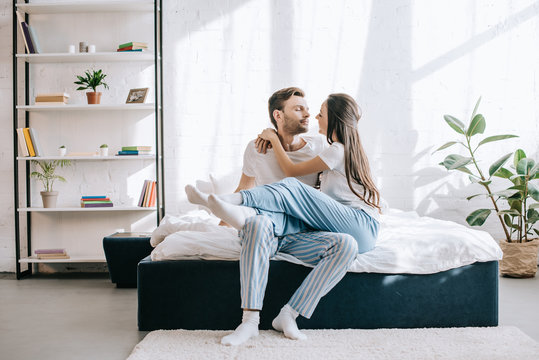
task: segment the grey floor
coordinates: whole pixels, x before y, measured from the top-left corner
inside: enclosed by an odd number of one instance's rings
[[[13,279],[11,275],[0,276],[0,359],[12,360],[25,359],[79,359],[124,359],[129,355],[133,348],[147,333],[138,331],[136,318],[137,306],[136,289],[119,289],[109,282],[107,275],[67,276],[58,277],[46,276],[34,277],[18,281]],[[500,278],[500,325],[515,325],[532,338],[539,342],[539,312],[537,308],[539,297],[539,278],[525,279]]]

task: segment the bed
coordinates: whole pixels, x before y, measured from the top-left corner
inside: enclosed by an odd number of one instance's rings
[[[375,250],[358,256],[344,279],[321,300],[311,319],[298,318],[298,326],[305,329],[328,328],[407,328],[432,327],[494,326],[498,325],[498,260],[503,256],[496,242],[485,232],[471,229],[453,222],[418,216],[416,213],[393,210],[382,216],[380,235]],[[173,329],[234,329],[241,319],[239,279],[239,240],[235,230],[218,226],[215,218],[202,211],[178,217],[166,216],[152,236],[153,253],[138,264],[138,325],[140,330]],[[271,261],[269,278],[260,325],[261,329],[271,329],[271,321],[311,269],[287,254],[277,254]]]

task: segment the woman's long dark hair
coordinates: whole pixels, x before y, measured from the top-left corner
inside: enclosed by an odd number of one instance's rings
[[[357,128],[358,122],[361,116],[361,110],[353,98],[346,94],[339,93],[329,95],[326,101],[328,115],[327,140],[329,144],[333,143],[332,137],[334,133],[338,141],[344,145],[345,163],[345,174],[348,185],[351,191],[366,203],[380,210],[380,196],[371,175],[368,159],[362,146]],[[363,194],[358,194],[353,187],[352,182],[359,184],[363,186]]]

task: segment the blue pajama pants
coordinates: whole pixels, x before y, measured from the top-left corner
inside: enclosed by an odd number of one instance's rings
[[[362,210],[355,209],[340,203],[323,193],[311,187],[304,184],[295,178],[286,178],[281,181],[271,184],[256,187],[252,189],[240,191],[243,199],[242,205],[254,208],[258,214],[268,216],[274,224],[274,232],[277,237],[312,230],[318,230],[339,233],[345,233],[350,235],[357,241],[359,254],[374,249],[379,227],[378,222]]]
[[[343,278],[358,252],[357,243],[353,237],[347,234],[317,231],[306,232],[287,235],[283,237],[275,237],[273,231],[274,225],[269,217],[259,215],[248,218],[240,234],[242,245],[240,261],[241,307],[245,309],[254,309],[261,310],[268,278],[270,259],[277,252],[287,253],[306,263],[314,266],[313,270],[307,276],[288,302],[289,305],[305,318],[310,318],[321,298],[326,294]]]
[[[255,216],[248,219],[240,234],[242,245],[240,260],[240,272],[242,309],[262,309],[269,268],[269,260],[277,251],[287,253],[315,267],[287,303],[304,317],[310,318],[320,299],[332,289],[343,277],[357,254],[371,250],[375,244],[379,226],[378,222],[361,210],[354,209],[341,204],[322,193],[300,182],[294,178],[286,178],[280,182],[242,191],[243,205],[255,208],[260,216]],[[324,231],[311,231],[315,229]]]

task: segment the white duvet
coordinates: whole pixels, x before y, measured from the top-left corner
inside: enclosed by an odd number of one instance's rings
[[[415,212],[403,212],[396,210],[389,210],[386,214],[381,216],[381,226],[376,246],[372,251],[358,255],[349,271],[354,272],[395,273],[430,274],[478,262],[498,260],[502,259],[502,252],[495,240],[487,232],[471,229],[453,222],[418,216]],[[150,255],[153,261],[194,259],[217,260],[238,260],[241,247],[237,231],[227,227],[218,226],[218,219],[203,211],[195,211],[179,217],[165,216],[156,230],[152,234],[151,243],[155,248]],[[309,266],[287,254],[277,253],[274,259],[288,261]]]

